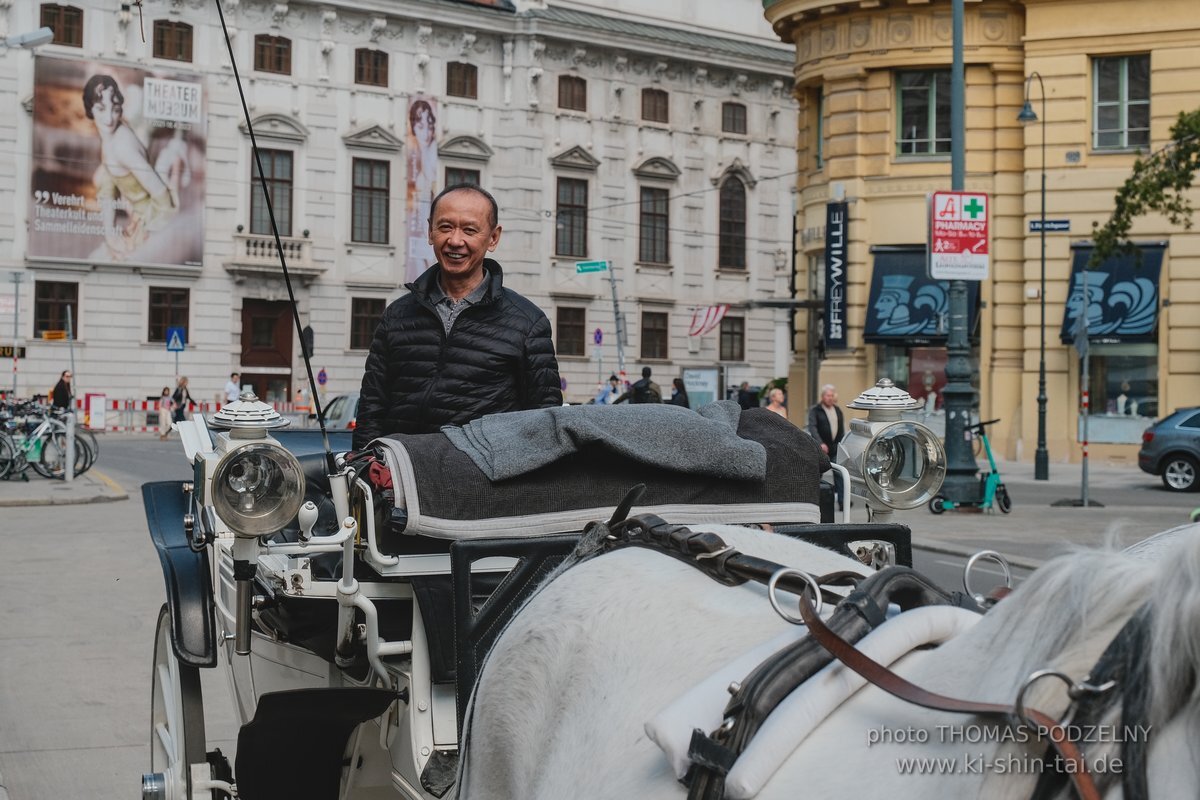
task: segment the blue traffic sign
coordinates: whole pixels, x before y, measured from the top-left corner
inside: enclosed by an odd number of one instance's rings
[[[602,329],[598,328],[594,332],[593,338],[594,344],[598,346],[602,344],[603,334]]]
[[[186,336],[186,327],[168,327],[166,330],[166,348],[168,352],[181,352],[185,350],[187,337]]]
[[[328,377],[325,369],[321,369],[317,374],[316,378],[319,385],[326,386]]]

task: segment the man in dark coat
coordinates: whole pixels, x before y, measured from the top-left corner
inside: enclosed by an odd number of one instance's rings
[[[461,184],[445,188],[432,202],[429,239],[438,261],[408,286],[410,293],[392,303],[383,313],[366,360],[353,445],[356,450],[389,433],[434,433],[446,424],[461,425],[486,414],[562,405],[561,383],[548,318],[535,304],[503,285],[502,267],[485,255],[496,248],[501,234],[495,198],[477,186]]]
[[[662,391],[658,384],[651,379],[652,372],[651,367],[642,367],[642,378],[631,385],[630,389],[615,400],[614,404],[628,401],[633,404],[654,403],[662,403]]]
[[[837,445],[844,438],[845,432],[844,415],[837,403],[836,389],[831,383],[821,387],[820,401],[809,409],[806,429],[813,437],[822,451],[828,455],[831,461],[837,462]],[[842,480],[841,473],[834,469],[834,481],[838,507],[842,507]]]
[[[72,378],[72,374],[70,370],[63,370],[58,381],[54,387],[51,394],[51,400],[52,406],[62,409],[70,409],[73,397]]]

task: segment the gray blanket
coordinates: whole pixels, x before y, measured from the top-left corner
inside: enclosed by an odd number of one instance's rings
[[[645,464],[667,466],[678,472],[739,480],[764,480],[766,472],[766,449],[758,442],[740,438],[736,433],[741,410],[735,401],[718,401],[695,411],[678,406],[659,404],[566,406],[489,415],[461,427],[446,426],[441,429],[455,447],[467,454],[489,479],[497,481],[523,475],[585,448],[600,447]]]

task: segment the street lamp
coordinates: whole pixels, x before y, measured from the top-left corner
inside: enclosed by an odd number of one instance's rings
[[[1048,480],[1048,454],[1046,440],[1046,366],[1045,349],[1046,327],[1045,310],[1046,264],[1046,98],[1043,79],[1039,72],[1034,71],[1028,77],[1025,84],[1024,105],[1017,118],[1022,124],[1039,121],[1030,101],[1030,90],[1033,79],[1037,78],[1041,93],[1042,114],[1041,119],[1041,177],[1040,200],[1040,282],[1039,297],[1040,313],[1039,372],[1037,401],[1038,405],[1038,429],[1034,476],[1036,480]]]
[[[53,30],[48,27],[43,27],[33,31],[8,37],[3,40],[3,44],[9,48],[20,48],[31,49],[49,43],[53,40]]]

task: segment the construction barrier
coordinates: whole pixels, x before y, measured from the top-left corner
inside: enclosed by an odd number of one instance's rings
[[[90,395],[91,407],[86,407],[84,398],[76,398],[74,404],[77,411],[86,413],[91,412],[90,416],[98,416],[96,412],[101,411],[105,427],[94,429],[108,432],[127,433],[159,432],[159,415],[158,400],[119,400]],[[293,403],[271,403],[272,407],[282,415],[290,419],[293,427],[308,427],[309,422],[307,409],[297,409]],[[220,410],[224,404],[216,401],[188,404],[188,417],[200,412],[208,417]]]

